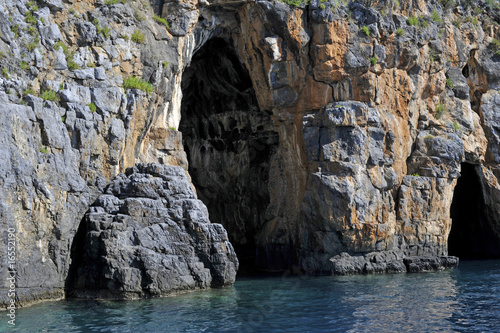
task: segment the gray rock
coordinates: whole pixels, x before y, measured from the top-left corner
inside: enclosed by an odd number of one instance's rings
[[[470,89],[466,79],[463,75],[460,69],[454,67],[450,67],[446,73],[447,78],[451,83],[453,85],[452,89],[456,97],[462,99],[466,99],[466,100],[470,99]]]
[[[9,43],[13,37],[14,39],[14,35],[10,28],[10,23],[7,16],[3,13],[5,12],[0,12],[0,37],[4,42]]]
[[[431,272],[438,271],[451,268],[458,266],[459,258],[451,256],[447,257],[409,257],[404,259],[404,263],[407,268],[408,272],[412,273],[421,272]]]
[[[130,298],[160,296],[184,290],[212,287],[219,287],[232,284],[235,279],[238,261],[222,225],[209,223],[206,207],[197,199],[182,168],[155,164],[138,164],[124,174],[118,175],[107,188],[106,193],[98,198],[84,220],[87,230],[82,247],[82,263],[74,269],[79,273],[72,286],[72,295],[83,297],[97,297]]]
[[[92,100],[95,105],[101,110],[105,112],[114,113],[118,113],[122,104],[122,93],[120,88],[116,87],[111,87],[109,88],[96,88],[92,89]]]
[[[61,92],[61,100],[65,102],[72,103],[77,103],[85,105],[91,103],[91,93],[89,88],[87,87],[74,84],[64,84],[64,88]]]
[[[35,64],[39,69],[43,67],[44,66],[43,57],[37,48],[34,52],[35,60]]]
[[[72,71],[72,76],[73,74],[75,78],[85,80],[92,80],[96,77],[94,75],[95,71],[94,68],[88,68],[84,69],[79,69]]]
[[[481,114],[483,114],[485,131],[489,139],[487,152],[486,153],[486,160],[497,164],[500,163],[500,94],[496,91],[490,91],[482,96],[481,105]]]
[[[92,121],[94,118],[92,113],[90,109],[87,105],[83,105],[78,103],[67,103],[68,112],[74,112],[75,118],[79,118],[84,119],[88,121]],[[66,124],[68,120],[69,119],[66,119]]]
[[[41,2],[45,4],[53,11],[60,11],[64,9],[64,5],[61,0],[41,0]]]
[[[90,22],[89,22],[83,21],[85,22],[80,22],[77,26],[81,37],[85,42],[90,43],[94,42],[97,38],[97,30],[95,26]]]
[[[54,55],[54,62],[53,66],[55,70],[67,70],[68,68],[65,54],[64,53],[62,47],[59,47],[56,51],[55,49],[53,53]]]
[[[51,47],[55,44],[55,42],[59,41],[63,39],[62,35],[57,24],[54,23],[54,24],[44,27],[40,29],[40,34],[42,41],[46,46]]]
[[[164,5],[163,10],[163,15],[169,23],[170,27],[169,31],[175,36],[185,36],[188,32],[192,30],[198,19],[198,10],[191,5],[186,3],[177,3],[169,2]]]
[[[102,80],[100,81],[107,80],[108,77],[107,77],[105,69],[102,67],[96,67],[94,71],[94,75],[97,80]]]

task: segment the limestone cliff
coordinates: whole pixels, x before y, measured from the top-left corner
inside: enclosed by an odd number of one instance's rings
[[[3,243],[7,244],[7,227],[17,229],[17,281],[19,302],[61,297],[78,289],[107,290],[125,297],[165,295],[173,291],[231,284],[238,265],[231,243],[239,258],[242,270],[291,271],[312,274],[341,274],[430,270],[457,265],[449,254],[464,257],[500,257],[500,94],[499,2],[495,1],[328,1],[294,2],[250,1],[0,0],[1,111],[0,221]],[[210,221],[222,224],[227,231],[209,222],[203,212],[193,220],[190,211],[204,212],[204,207],[183,184],[188,205],[168,192],[157,194],[162,179],[172,172],[180,178],[178,166],[184,170],[208,210]],[[0,278],[5,282],[8,272],[5,246],[1,248]],[[138,179],[148,179],[140,196],[131,189]],[[129,210],[131,202],[140,203],[142,214],[136,215]],[[157,173],[160,164],[178,167]],[[115,252],[117,243],[124,245],[123,256]],[[172,282],[158,284],[160,274]],[[198,222],[200,235],[189,228]],[[143,253],[151,253],[155,259],[149,262]],[[168,209],[182,207],[173,215]]]

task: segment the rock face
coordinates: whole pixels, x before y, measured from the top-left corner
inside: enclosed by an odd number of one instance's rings
[[[144,296],[159,296],[178,291],[229,285],[234,282],[238,265],[238,260],[222,225],[210,223],[205,205],[198,199],[183,169],[179,167],[154,164],[138,164],[125,173],[118,175],[98,198],[85,216],[73,250],[74,266],[70,274],[69,290],[77,296],[132,298]]]
[[[19,303],[64,296],[65,290],[73,294],[118,297],[146,297],[231,283],[237,265],[229,240],[242,261],[242,270],[291,271],[312,274],[337,274],[417,271],[448,268],[458,263],[455,257],[500,258],[500,120],[499,9],[488,1],[331,1],[306,3],[214,1],[55,1],[0,0],[0,106],[0,228],[17,230],[16,277]],[[179,168],[187,171],[212,220],[223,225],[209,224],[207,214]],[[6,247],[0,247],[0,279],[9,276]],[[155,14],[167,19],[168,26],[153,18]],[[2,232],[2,241],[6,245],[9,234]],[[167,192],[178,184],[180,192]]]

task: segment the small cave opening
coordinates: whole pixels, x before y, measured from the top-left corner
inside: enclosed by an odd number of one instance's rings
[[[71,260],[68,272],[65,283],[65,292],[67,297],[73,297],[75,289],[79,288],[79,280],[80,274],[79,270],[83,263],[83,259],[85,248],[85,242],[86,236],[88,232],[87,224],[84,216],[81,221],[73,239],[70,251],[70,256]]]
[[[448,253],[461,259],[469,260],[476,259],[489,259],[500,258],[500,241],[493,229],[492,225],[487,216],[484,197],[480,178],[477,171],[478,165],[474,165],[467,163],[462,163],[461,168],[461,175],[458,179],[454,192],[450,213],[452,220],[452,225],[448,240]]]
[[[256,264],[257,242],[262,226],[270,219],[267,211],[270,204],[269,183],[270,167],[279,139],[270,111],[259,108],[250,76],[230,42],[222,38],[213,38],[200,48],[194,55],[182,78],[182,86],[181,121],[179,127],[183,137],[183,143],[189,163],[189,172],[198,195],[208,208],[211,222],[220,223],[226,228],[230,240],[234,247],[240,262],[239,275],[255,273],[258,269]]]

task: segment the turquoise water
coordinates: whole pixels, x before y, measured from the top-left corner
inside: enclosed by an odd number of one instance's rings
[[[462,262],[456,270],[435,273],[336,277],[294,277],[288,276],[239,279],[234,287],[220,290],[201,291],[160,299],[121,302],[99,301],[71,301],[49,302],[18,310],[15,330],[8,327],[6,318],[0,322],[0,331],[19,332],[244,332],[467,332],[500,332],[500,261]]]

